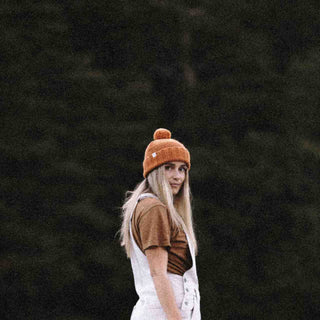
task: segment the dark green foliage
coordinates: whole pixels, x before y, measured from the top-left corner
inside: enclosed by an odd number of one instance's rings
[[[276,135],[251,133],[238,146],[231,142],[225,143],[229,147],[216,147],[209,152],[201,147],[192,152],[210,163],[211,170],[206,172],[196,169],[193,185],[194,191],[205,187],[206,192],[199,195],[195,202],[195,206],[200,215],[198,228],[200,241],[204,244],[202,250],[207,254],[198,256],[200,266],[206,263],[209,255],[211,268],[206,267],[207,272],[211,272],[211,278],[206,275],[202,294],[212,296],[216,303],[211,305],[211,312],[222,318],[229,318],[232,311],[232,317],[243,319],[252,318],[263,319],[278,318],[288,319],[293,316],[299,318],[307,319],[311,301],[319,297],[319,283],[315,276],[319,270],[318,256],[319,240],[315,234],[319,224],[317,213],[319,209],[319,174],[318,167],[319,161],[308,154],[299,145],[293,145],[285,138],[279,139]],[[311,263],[315,267],[316,273],[307,271]],[[315,314],[320,312],[312,302]],[[230,303],[234,304],[234,310],[230,310]],[[300,305],[295,305],[296,298],[300,301]],[[310,299],[307,304],[300,299]],[[315,242],[310,245],[310,236]],[[286,155],[281,151],[286,149]],[[233,159],[236,154],[238,159]]]
[[[0,133],[0,217],[1,243],[0,264],[1,286],[1,319],[47,319],[51,320],[128,319],[136,299],[130,265],[119,245],[117,233],[120,226],[120,209],[127,190],[132,190],[142,178],[143,153],[157,127],[166,127],[191,150],[192,161],[191,180],[196,228],[199,242],[198,270],[201,288],[203,319],[236,319],[315,319],[320,317],[319,208],[320,111],[319,6],[318,1],[147,1],[48,1],[20,3],[14,1],[1,4],[0,78],[1,102]]]

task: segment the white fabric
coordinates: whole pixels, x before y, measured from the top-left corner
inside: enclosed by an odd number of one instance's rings
[[[135,242],[132,232],[131,223],[132,216],[131,214],[130,225],[130,234],[132,246],[131,255],[131,262],[134,278],[135,288],[138,295],[139,299],[134,308],[131,316],[131,320],[167,320],[166,316],[159,301],[150,272],[149,265],[146,257]],[[201,320],[200,307],[200,298],[194,249],[187,233],[186,234],[188,243],[193,263],[192,268],[186,271],[182,277],[168,272],[168,276],[171,282],[175,296],[176,302],[181,312],[183,320]],[[149,197],[157,198],[156,196],[150,193],[145,193],[140,196],[137,202],[144,198]]]

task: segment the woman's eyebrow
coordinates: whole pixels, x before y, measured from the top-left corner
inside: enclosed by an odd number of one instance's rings
[[[177,166],[173,163],[169,162],[168,162],[165,164],[173,167]],[[186,168],[188,167],[184,164],[183,164],[178,167],[180,168]]]

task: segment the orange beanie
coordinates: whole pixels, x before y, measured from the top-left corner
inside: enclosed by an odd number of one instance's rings
[[[149,172],[155,168],[167,162],[174,161],[180,161],[185,162],[189,170],[191,165],[190,160],[190,156],[189,152],[182,143],[174,139],[171,139],[171,132],[166,129],[160,128],[155,131],[153,136],[154,140],[147,146],[143,163],[143,170],[144,168],[143,176],[146,178]]]

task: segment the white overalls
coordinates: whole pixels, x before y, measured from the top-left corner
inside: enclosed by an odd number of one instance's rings
[[[134,278],[135,288],[138,295],[139,299],[134,308],[131,315],[131,320],[168,320],[157,296],[156,290],[151,276],[148,262],[146,257],[135,242],[132,232],[131,224],[132,214],[130,220],[130,235],[132,244],[131,257],[131,262]],[[200,307],[200,298],[198,281],[196,269],[195,253],[191,242],[187,233],[186,235],[193,263],[191,268],[185,272],[183,276],[170,273],[168,273],[168,278],[170,279],[173,289],[177,305],[181,312],[183,320],[201,320]],[[148,197],[158,198],[156,196],[150,193],[143,193],[139,198],[137,202],[142,199]]]

